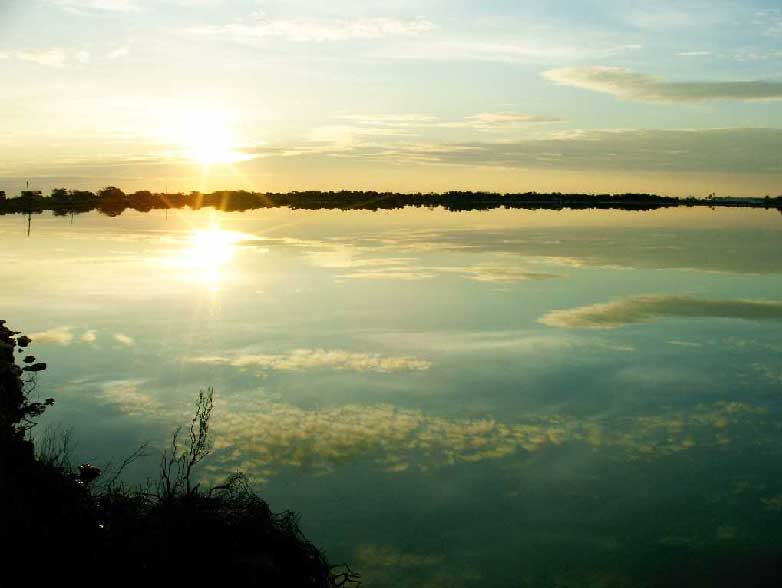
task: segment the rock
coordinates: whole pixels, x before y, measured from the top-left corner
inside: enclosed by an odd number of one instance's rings
[[[24,373],[25,372],[37,372],[45,370],[47,368],[47,364],[45,363],[36,363],[34,364],[23,368]]]
[[[79,478],[82,483],[86,484],[90,483],[96,479],[102,474],[101,469],[94,466],[88,463],[79,466]]]

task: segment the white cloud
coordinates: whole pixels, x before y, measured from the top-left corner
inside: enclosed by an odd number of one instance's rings
[[[119,380],[104,383],[101,388],[100,397],[107,403],[117,406],[122,413],[131,416],[137,416],[148,415],[161,409],[161,403],[148,394],[141,392],[138,388],[146,382],[143,380]]]
[[[61,327],[52,328],[45,331],[33,333],[29,335],[33,343],[56,343],[65,346],[70,345],[74,338],[73,334],[70,327],[63,326]]]
[[[442,267],[437,269],[444,272],[453,272],[461,274],[468,279],[480,282],[498,284],[508,284],[533,280],[543,280],[554,279],[562,276],[543,272],[537,272],[531,271],[525,268],[512,265],[505,265],[494,263],[485,263],[473,266],[461,267]]]
[[[390,280],[413,281],[437,278],[437,274],[426,271],[418,271],[390,268],[388,269],[362,270],[342,274],[338,276],[339,279],[368,280]]]
[[[125,45],[116,48],[111,51],[107,53],[106,58],[110,60],[115,60],[120,59],[129,55],[130,51],[130,45]]]
[[[782,37],[782,9],[770,9],[766,10],[762,10],[755,13],[755,18],[754,23],[764,28],[765,34],[772,37]]]
[[[120,333],[116,333],[113,337],[115,341],[125,346],[130,347],[135,345],[135,340],[131,337],[127,335]]]
[[[51,48],[38,50],[26,49],[18,51],[13,54],[18,60],[34,63],[41,66],[54,67],[63,67],[68,65],[77,64],[85,65],[90,63],[92,59],[91,52],[85,49],[69,51],[59,47],[53,47]]]
[[[359,158],[403,164],[423,163],[477,166],[493,166],[550,169],[567,169],[640,170],[674,172],[679,171],[742,173],[780,173],[779,153],[782,148],[782,129],[768,128],[732,129],[690,129],[676,130],[654,129],[632,130],[575,130],[552,133],[542,137],[516,141],[444,143],[436,144],[414,143],[399,143],[385,146],[367,145],[355,147],[349,154]]]
[[[421,371],[428,370],[431,366],[430,362],[410,357],[390,357],[371,353],[351,352],[340,350],[310,349],[298,349],[286,354],[242,354],[230,356],[215,356],[197,357],[189,360],[196,363],[223,364],[235,367],[256,367],[262,369],[290,371],[298,371],[312,369],[348,370],[362,372],[376,372]]]
[[[593,66],[580,68],[561,68],[548,70],[543,73],[544,77],[558,84],[609,94],[622,98],[646,101],[667,102],[700,102],[710,100],[738,100],[742,101],[765,100],[782,100],[782,81],[757,80],[749,81],[669,81],[662,78],[636,72],[620,67]]]
[[[575,418],[563,415],[512,421],[473,418],[453,419],[387,405],[345,405],[312,410],[275,402],[247,400],[228,408],[219,403],[216,409],[219,416],[215,421],[215,458],[221,460],[223,469],[248,471],[255,479],[270,476],[286,466],[328,471],[353,460],[370,460],[386,472],[398,472],[415,467],[429,468],[502,459],[576,442],[616,451],[630,459],[647,459],[686,451],[698,446],[710,446],[716,443],[715,432],[748,422],[756,422],[761,411],[749,405],[734,402],[695,407],[691,410],[620,419],[602,418]]]
[[[438,120],[435,116],[416,113],[409,113],[405,114],[344,114],[336,116],[337,119],[350,121],[354,123],[369,126],[408,127],[415,127],[428,126],[434,123]]]
[[[80,337],[80,341],[87,343],[94,343],[97,338],[97,332],[94,330],[88,330],[83,333]]]
[[[746,300],[722,300],[706,299],[687,296],[663,295],[647,295],[626,298],[610,302],[563,310],[555,310],[544,315],[538,322],[554,327],[577,328],[599,328],[610,329],[632,324],[643,324],[670,317],[681,318],[725,318],[751,320],[769,320],[782,321],[782,301]]]
[[[580,43],[572,43],[573,34],[567,39],[562,36],[558,39],[548,35],[531,36],[520,38],[497,40],[490,39],[482,40],[438,39],[432,40],[412,41],[401,46],[379,49],[370,56],[388,59],[406,59],[426,61],[476,61],[510,63],[543,63],[548,64],[606,58],[642,49],[640,44],[616,44],[594,39]]]
[[[543,123],[562,122],[561,118],[539,116],[524,114],[504,112],[496,113],[491,113],[487,112],[466,117],[465,121],[457,122],[451,122],[441,123],[440,126],[450,128],[472,128],[480,130],[488,130],[511,129],[534,123]]]
[[[44,50],[30,50],[20,51],[16,53],[17,58],[21,60],[35,63],[42,66],[59,67],[64,66],[68,59],[66,52],[61,48],[52,48]]]
[[[52,4],[69,11],[78,13],[95,11],[100,12],[115,12],[126,13],[140,11],[139,3],[135,0],[49,0]]]
[[[262,14],[258,14],[248,21],[222,25],[217,25],[186,29],[189,33],[202,36],[216,37],[239,42],[254,42],[270,38],[280,38],[295,42],[332,42],[354,40],[369,40],[397,36],[416,35],[434,30],[434,24],[425,19],[374,18],[329,20],[321,19],[271,19]]]

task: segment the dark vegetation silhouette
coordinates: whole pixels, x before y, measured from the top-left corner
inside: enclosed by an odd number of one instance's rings
[[[606,209],[651,210],[667,207],[684,206],[744,206],[782,209],[782,196],[758,198],[717,198],[712,195],[708,199],[680,198],[641,193],[607,194],[527,193],[504,193],[464,191],[452,191],[441,193],[400,193],[369,191],[297,191],[285,193],[262,193],[239,190],[207,193],[196,192],[171,194],[142,191],[126,194],[118,187],[110,186],[95,192],[55,188],[48,197],[37,191],[23,190],[19,197],[11,198],[0,197],[0,214],[18,213],[33,214],[50,211],[57,215],[75,214],[97,210],[108,216],[118,216],[128,209],[146,212],[156,209],[193,208],[212,207],[227,211],[242,211],[266,208],[287,207],[294,209],[382,210],[409,207],[443,208],[450,211],[485,210],[500,208],[542,209]]]
[[[159,479],[135,490],[121,481],[122,471],[147,451],[144,445],[116,466],[105,471],[87,463],[75,468],[70,464],[69,435],[44,437],[35,448],[29,432],[54,399],[36,400],[36,374],[47,367],[25,352],[31,339],[12,331],[0,320],[0,550],[2,554],[2,585],[23,585],[132,586],[243,586],[345,588],[360,586],[359,577],[346,566],[333,567],[322,552],[301,534],[296,513],[273,514],[266,502],[253,492],[243,474],[236,473],[219,485],[205,490],[193,480],[194,469],[210,452],[209,424],[213,405],[213,389],[199,392],[192,421],[184,436],[180,428],[173,434],[170,447],[161,454]]]

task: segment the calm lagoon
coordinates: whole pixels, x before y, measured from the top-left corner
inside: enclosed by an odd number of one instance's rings
[[[32,351],[50,367],[38,377],[39,390],[58,401],[38,427],[72,428],[76,461],[102,464],[125,456],[145,440],[161,448],[174,427],[186,423],[199,388],[215,387],[214,451],[200,472],[206,484],[237,470],[245,471],[274,509],[300,511],[304,532],[335,561],[346,561],[363,574],[366,586],[635,586],[667,583],[691,585],[741,585],[742,574],[772,566],[782,532],[782,219],[776,210],[679,208],[647,212],[502,210],[460,213],[420,209],[373,212],[267,210],[239,213],[177,211],[33,218],[29,238],[26,216],[0,216],[0,317],[33,337]],[[157,458],[136,462],[127,479],[134,484],[156,474]]]

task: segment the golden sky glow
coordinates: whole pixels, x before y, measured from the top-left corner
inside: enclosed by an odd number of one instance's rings
[[[0,6],[0,68],[5,82],[0,104],[0,188],[12,193],[30,182],[44,192],[56,186],[95,189],[111,183],[129,191],[140,189],[181,191],[226,189],[285,190],[352,188],[407,191],[451,189],[601,191],[654,191],[672,194],[776,194],[781,191],[782,91],[779,69],[782,12],[772,0],[698,2],[663,0],[650,10],[647,2],[464,3],[457,11],[433,1],[381,4],[342,0],[327,5],[301,0],[276,5],[260,0],[8,0]]]

